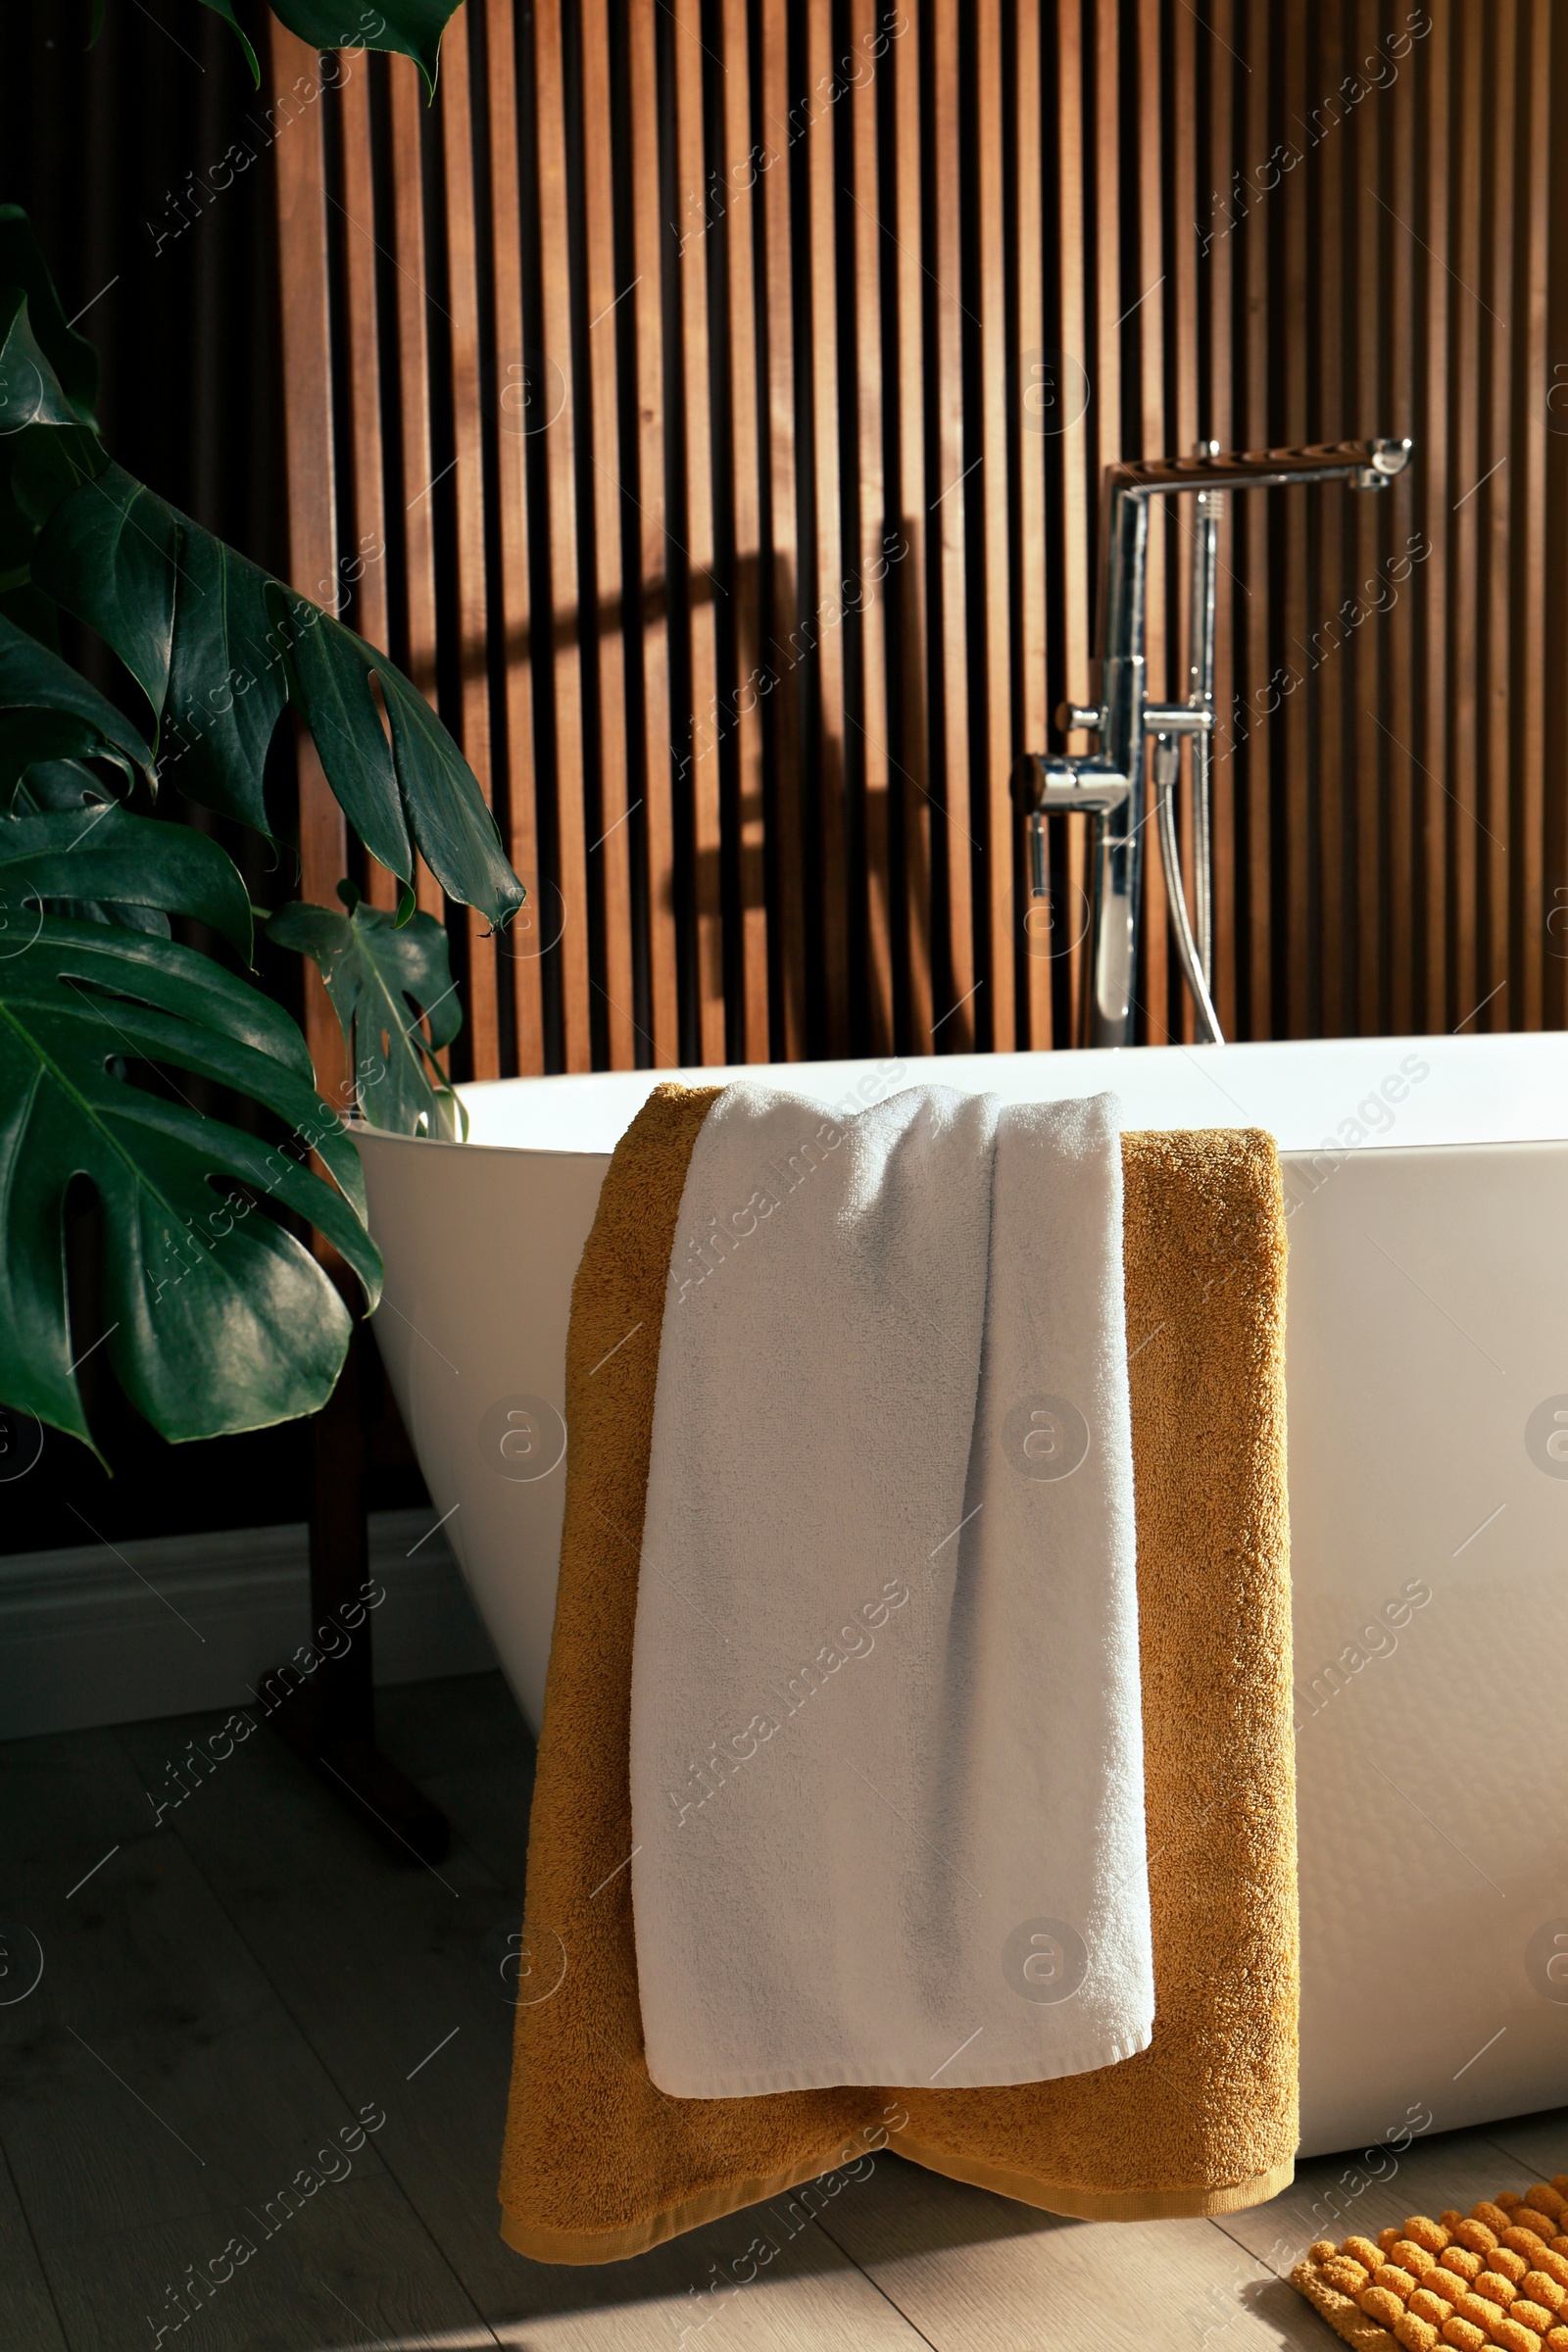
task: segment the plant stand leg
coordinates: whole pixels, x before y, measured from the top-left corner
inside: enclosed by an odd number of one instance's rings
[[[378,1749],[375,1743],[371,1616],[364,1605],[370,1589],[361,1395],[362,1331],[357,1327],[344,1369],[333,1395],[312,1424],[313,1462],[309,1541],[312,1620],[311,1650],[319,1662],[311,1673],[289,1664],[267,1678],[267,1687],[283,1692],[269,1718],[343,1804],[393,1852],[407,1859],[432,1864],[446,1855],[451,1838],[447,1818]]]

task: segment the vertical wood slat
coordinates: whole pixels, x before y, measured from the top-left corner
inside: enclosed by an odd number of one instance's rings
[[[318,595],[316,582],[336,575],[335,449],[333,436],[324,138],[318,106],[289,125],[290,135],[275,142],[278,233],[290,260],[291,285],[281,323],[281,367],[290,391],[285,429],[290,563],[294,581],[306,595]],[[346,870],[347,829],[304,727],[297,729],[301,890],[306,899],[331,906],[337,881]],[[341,1030],[316,967],[308,963],[305,975],[305,1030],[320,1091],[333,1100],[348,1074]],[[301,74],[317,71],[315,52],[270,18],[270,67],[275,103],[281,102]]]
[[[1389,623],[1390,646],[1386,711],[1367,714],[1384,736],[1381,753],[1388,783],[1390,884],[1386,917],[1390,982],[1388,1016],[1395,1034],[1408,1033],[1417,1026],[1416,980],[1419,932],[1416,735],[1416,636],[1413,598],[1388,567],[1384,574],[1398,602]],[[1376,225],[1388,255],[1388,380],[1391,416],[1413,422],[1417,406],[1417,335],[1414,266],[1420,250],[1397,223],[1414,220],[1416,210],[1417,133],[1414,73],[1406,70],[1393,114],[1382,206]],[[1398,525],[1409,517],[1396,517],[1385,533],[1386,564],[1392,564],[1406,534]]]
[[[814,489],[815,606],[806,624],[816,696],[816,735],[811,747],[818,837],[819,948],[825,1003],[824,1044],[831,1054],[850,1051],[850,936],[852,916],[849,865],[844,604],[845,557],[840,474],[839,416],[836,107],[824,101],[834,70],[832,0],[805,0],[807,87],[799,104],[807,120],[803,137],[808,184],[811,461]]]
[[[1096,5],[1087,12],[1085,45],[1093,78],[1092,116],[1085,124],[1092,159],[1094,215],[1090,263],[1093,322],[1088,334],[1089,366],[1095,429],[1092,467],[1084,492],[1095,526],[1093,566],[1085,591],[1093,621],[1095,703],[1098,699],[1102,660],[1101,591],[1105,556],[1100,541],[1100,486],[1104,466],[1130,454],[1123,383],[1122,329],[1128,304],[1136,302],[1138,289],[1127,292],[1122,266],[1122,115],[1123,101],[1118,10]],[[1152,869],[1152,824],[1143,827],[1145,879]],[[1085,857],[1085,885],[1092,898],[1094,885]],[[1140,933],[1147,939],[1147,924],[1140,920]],[[1072,824],[1073,836],[1088,830]]]
[[[533,10],[535,96],[538,129],[538,220],[544,359],[539,396],[557,414],[543,425],[548,492],[547,521],[553,607],[549,631],[552,647],[557,852],[562,895],[561,974],[564,1054],[568,1069],[592,1066],[587,866],[588,823],[583,695],[583,642],[586,620],[579,599],[576,454],[579,415],[571,326],[570,238],[566,150],[568,136],[562,15],[548,0]]]
[[[1477,995],[1485,1004],[1475,1026],[1495,1031],[1523,1023],[1523,1007],[1511,1005],[1508,938],[1510,853],[1524,865],[1523,844],[1517,840],[1513,759],[1514,718],[1506,660],[1510,635],[1511,533],[1523,519],[1519,489],[1528,479],[1528,442],[1520,453],[1527,463],[1518,468],[1509,461],[1515,341],[1509,322],[1517,318],[1516,298],[1527,299],[1514,274],[1517,153],[1513,142],[1492,139],[1490,144],[1492,235],[1487,281],[1491,295],[1484,329],[1490,360],[1483,473],[1489,476],[1476,494],[1487,551],[1482,567],[1489,584],[1483,723],[1486,743],[1484,834],[1478,848],[1483,875]],[[1498,9],[1492,26],[1494,102],[1517,108],[1520,8]]]
[[[510,975],[516,1067],[521,1075],[542,1074],[546,1066],[542,959],[551,936],[540,877],[535,759],[531,592],[525,454],[526,402],[522,222],[515,24],[513,0],[485,0],[491,156],[496,449],[504,725],[509,787],[510,856],[530,897],[501,944],[502,969]]]
[[[1135,329],[1139,354],[1137,446],[1139,454],[1164,455],[1168,442],[1164,407],[1164,289],[1168,279],[1162,231],[1162,130],[1159,100],[1160,45],[1160,0],[1138,0],[1139,65],[1135,94],[1137,110],[1137,286],[1122,298],[1121,311]],[[1145,886],[1138,993],[1146,1009],[1149,1042],[1161,1044],[1172,1038],[1166,888],[1154,818],[1146,824]],[[1166,556],[1170,501],[1151,503],[1147,648],[1151,685],[1162,692],[1176,690],[1176,681],[1166,675],[1168,628]]]
[[[908,934],[908,1034],[912,1052],[931,1051],[937,983],[933,962],[936,853],[929,688],[931,651],[926,469],[927,392],[923,338],[924,268],[922,254],[921,189],[926,166],[921,108],[920,24],[915,17],[891,49],[894,134],[890,160],[893,219],[883,225],[894,246],[892,273],[896,303],[899,565],[894,586],[897,663],[904,690],[897,702],[899,754],[903,779],[903,911]]]
[[[1025,1],[1013,9],[1013,127],[1017,179],[1012,193],[1017,324],[1012,385],[1016,412],[1013,439],[1017,484],[1019,569],[1017,584],[1016,689],[1019,740],[1008,752],[1047,745],[1051,733],[1048,696],[1046,441],[1037,413],[1039,382],[1031,373],[1046,346],[1045,318],[1043,53],[1042,11]],[[1050,909],[1029,905],[1029,877],[1021,874],[1014,933],[1008,951],[1021,959],[1020,1044],[1040,1051],[1054,1044]]]
[[[636,1067],[632,941],[628,767],[622,607],[618,372],[616,361],[617,306],[623,290],[616,285],[611,175],[591,169],[584,173],[589,420],[587,426],[594,520],[594,590],[591,645],[584,651],[595,666],[598,704],[599,836],[587,854],[598,864],[605,966],[603,989],[611,1068]],[[613,150],[608,0],[582,0],[583,140],[587,154],[608,156]]]
[[[396,276],[397,331],[402,450],[401,503],[403,508],[405,640],[409,676],[430,703],[435,704],[437,636],[434,475],[422,168],[423,92],[416,66],[410,59],[398,58],[388,61],[394,200],[391,249]],[[422,860],[416,861],[416,884],[420,910],[440,916],[444,909],[443,894]]]
[[[761,308],[766,340],[765,461],[770,526],[761,599],[762,660],[769,686],[767,726],[770,737],[773,904],[776,913],[781,1034],[775,1048],[787,1059],[803,1058],[808,1049],[806,908],[808,882],[802,815],[805,747],[802,673],[796,651],[801,561],[796,440],[793,223],[791,215],[789,29],[785,12],[775,7],[762,11],[760,70],[762,116],[757,144],[764,287]]]
[[[375,281],[376,245],[369,74],[363,59],[344,71],[341,92],[343,268],[352,441],[346,456],[351,482],[356,546],[340,559],[336,582],[316,584],[315,593],[333,610],[345,610],[352,626],[372,645],[387,645],[390,622],[377,293]],[[366,894],[371,904],[390,911],[399,899],[398,882],[376,859],[367,858]]]
[[[1236,246],[1216,216],[1215,187],[1226,180],[1234,138],[1234,98],[1240,64],[1236,54],[1238,0],[1214,0],[1210,20],[1215,39],[1206,61],[1210,135],[1207,154],[1202,159],[1196,215],[1200,265],[1206,273],[1208,305],[1207,368],[1209,398],[1206,414],[1200,410],[1197,431],[1229,448],[1236,446],[1234,309]],[[1235,655],[1233,581],[1237,542],[1235,498],[1221,523],[1221,564],[1216,593],[1215,708],[1223,732],[1211,763],[1213,865],[1214,1002],[1222,1035],[1238,1036],[1242,992],[1238,936],[1239,865],[1235,757],[1224,757],[1229,747],[1224,715],[1235,710],[1239,680]]]
[[[1413,430],[1414,476],[1380,501],[1319,491],[1235,497],[1223,527],[1214,803],[1217,999],[1228,1034],[1531,1023],[1567,1014],[1568,975],[1545,923],[1568,840],[1544,701],[1565,465],[1545,404],[1568,279],[1556,126],[1568,104],[1561,36],[1544,0],[1468,11],[1432,0],[1430,28],[1396,34],[1377,0],[1282,13],[1257,0],[627,0],[624,52],[608,0],[468,0],[482,11],[487,89],[469,76],[466,17],[452,35],[434,122],[406,61],[356,67],[336,96],[336,148],[315,126],[277,145],[291,447],[317,440],[344,483],[343,521],[392,547],[354,583],[356,623],[394,644],[428,696],[450,682],[454,721],[534,895],[523,924],[498,947],[470,924],[468,1019],[476,1071],[893,1049],[1067,1041],[1081,986],[1087,826],[1055,823],[1055,955],[1036,955],[1008,780],[1015,744],[1052,741],[1048,688],[1089,696],[1100,467],[1127,452]],[[1150,683],[1182,694],[1188,513],[1151,562]],[[1141,928],[1143,1034],[1191,1035],[1152,854]],[[317,595],[333,575],[327,469],[291,465],[296,576]],[[507,427],[507,372],[545,359],[566,393],[544,446]],[[341,821],[305,746],[303,815],[319,896],[346,863]],[[538,752],[565,927],[539,863],[535,705],[554,719]],[[1416,528],[1428,535],[1387,613],[1359,610]],[[1045,434],[1029,429],[1037,362],[1061,407]]]
[[[1482,356],[1484,321],[1480,287],[1484,221],[1481,138],[1486,28],[1485,17],[1467,7],[1455,9],[1459,40],[1453,97],[1458,118],[1450,160],[1455,277],[1454,331],[1459,363],[1454,437],[1446,499],[1451,518],[1452,583],[1459,656],[1450,720],[1453,802],[1448,817],[1454,963],[1451,1025],[1472,1023],[1487,992],[1479,971],[1477,933],[1482,728],[1478,703],[1481,528],[1487,506],[1476,494],[1485,470]]]
[[[1010,789],[1012,743],[1008,511],[1010,488],[1008,458],[1002,28],[1002,0],[976,0],[973,22],[976,59],[975,203],[979,247],[980,435],[977,508],[984,521],[980,567],[983,663],[975,684],[982,703],[985,767],[976,796],[976,827],[983,839],[985,967],[988,985],[977,1026],[998,1051],[1017,1046],[1013,924],[1017,842]]]
[[[439,94],[443,139],[454,457],[452,476],[457,518],[455,598],[457,614],[461,746],[488,806],[492,800],[489,686],[487,665],[488,599],[484,530],[486,496],[480,415],[480,301],[471,81],[466,12],[460,10],[444,37]],[[468,953],[465,1014],[473,1065],[478,1071],[499,1069],[498,969],[488,920],[476,909],[466,914]]]
[[[719,193],[725,216],[732,466],[730,482],[735,549],[732,592],[735,653],[733,675],[725,682],[736,766],[734,868],[738,895],[741,1058],[766,1061],[770,1045],[761,696],[759,691],[762,599],[761,455],[757,334],[749,31],[745,0],[724,0],[723,27],[724,100],[720,123],[724,169]]]
[[[1447,391],[1451,274],[1448,264],[1449,214],[1446,200],[1455,26],[1449,0],[1435,0],[1430,47],[1421,63],[1428,88],[1422,138],[1426,203],[1423,246],[1424,349],[1427,355],[1422,415],[1422,471],[1417,500],[1428,554],[1424,567],[1427,621],[1421,760],[1425,900],[1425,1027],[1438,1032],[1455,1021],[1464,1007],[1449,1008],[1454,990],[1447,911],[1447,822],[1451,804],[1441,778],[1448,773],[1451,746],[1447,725],[1447,693],[1453,614],[1449,595],[1450,425]]]
[[[1537,1030],[1551,1016],[1544,1003],[1544,968],[1551,942],[1546,929],[1546,642],[1547,511],[1546,392],[1549,368],[1550,145],[1550,0],[1532,0],[1521,23],[1519,110],[1528,129],[1519,162],[1526,251],[1510,301],[1527,307],[1523,330],[1523,462],[1514,468],[1515,554],[1513,558],[1513,605],[1519,612],[1524,692],[1515,699],[1516,730],[1510,753],[1510,773],[1517,779],[1509,832],[1521,844],[1509,922],[1515,974],[1508,1025]]]
[[[710,391],[709,210],[704,103],[704,46],[699,0],[673,0],[670,8],[679,249],[674,266],[679,289],[686,497],[684,527],[689,599],[688,649],[691,704],[691,740],[685,787],[690,812],[691,854],[695,869],[695,955],[699,1056],[705,1064],[722,1062],[726,1056],[723,915],[721,894],[720,736],[715,606],[720,591],[714,567],[712,424]]]
[[[1279,799],[1286,849],[1287,886],[1284,895],[1287,1034],[1309,1036],[1318,1007],[1331,1035],[1344,1032],[1341,990],[1343,896],[1318,892],[1311,810],[1316,794],[1324,841],[1340,832],[1347,780],[1339,745],[1343,669],[1340,656],[1330,655],[1316,694],[1321,712],[1320,745],[1313,747],[1307,673],[1324,659],[1316,650],[1326,614],[1323,584],[1341,578],[1342,502],[1329,495],[1314,513],[1312,492],[1297,488],[1281,498],[1287,579],[1283,637],[1268,665],[1284,703],[1270,714],[1271,751],[1277,751],[1286,786]],[[1325,439],[1343,436],[1344,319],[1337,307],[1313,317],[1308,250],[1309,181],[1294,172],[1283,195],[1286,267],[1284,401],[1269,435],[1301,445],[1311,439],[1312,403]],[[1355,0],[1331,0],[1313,25],[1304,12],[1293,12],[1281,25],[1287,106],[1296,117],[1309,114],[1311,92],[1337,85],[1344,64],[1343,15]],[[1304,170],[1316,172],[1319,249],[1329,267],[1341,258],[1341,190],[1344,161],[1338,129],[1326,157],[1310,155]],[[1260,233],[1266,238],[1269,220],[1267,197],[1258,200]]]
[[[1247,731],[1244,756],[1234,789],[1245,800],[1248,846],[1247,930],[1250,1035],[1274,1035],[1276,1015],[1273,992],[1273,855],[1276,831],[1273,799],[1273,745],[1265,708],[1270,691],[1271,662],[1267,600],[1260,590],[1267,577],[1269,538],[1266,496],[1250,492],[1232,499],[1236,522],[1230,537],[1238,595],[1238,671],[1243,684],[1242,722]],[[1245,397],[1237,419],[1248,447],[1267,447],[1270,437],[1267,295],[1270,271],[1263,223],[1254,213],[1233,231],[1243,246],[1243,325],[1240,337]],[[1270,14],[1262,0],[1240,0],[1237,12],[1246,75],[1238,153],[1266,154]]]
[[[928,269],[935,318],[935,346],[927,363],[935,418],[931,436],[936,477],[924,494],[936,534],[940,605],[929,659],[940,665],[941,767],[948,930],[949,994],[934,1026],[941,1052],[972,1051],[977,1021],[973,999],[986,978],[975,970],[973,856],[975,849],[970,768],[966,500],[962,346],[959,0],[930,0],[930,209],[933,224]]]
[[[1098,291],[1089,256],[1085,198],[1092,191],[1087,163],[1086,48],[1082,0],[1064,0],[1057,12],[1058,167],[1056,195],[1060,227],[1060,351],[1043,354],[1037,390],[1041,401],[1059,405],[1062,459],[1063,700],[1094,702],[1091,656],[1096,647],[1095,501],[1100,390],[1088,375],[1091,305]],[[1085,964],[1082,952],[1089,921],[1089,868],[1086,827],[1061,820],[1057,832],[1065,834],[1065,872],[1054,884],[1054,928],[1060,926],[1069,954],[1068,1038],[1078,1036]],[[1068,734],[1067,749],[1081,756],[1093,747],[1088,734]],[[1084,398],[1070,365],[1074,360],[1084,376]]]
[[[862,786],[867,906],[867,1045],[880,1055],[891,1053],[895,1040],[894,963],[887,682],[887,508],[884,439],[879,164],[874,68],[879,16],[877,0],[853,0],[851,15],[853,180],[854,221],[858,487],[860,539],[853,567],[858,585],[864,707],[858,727]]]
[[[639,661],[643,714],[642,776],[646,805],[648,983],[654,1066],[672,1067],[680,1061],[677,927],[672,888],[674,869],[673,760],[669,663],[668,549],[665,530],[666,488],[662,314],[663,226],[660,174],[657,53],[652,10],[631,10],[627,87],[631,131],[631,202],[636,278],[630,300],[635,306],[638,584],[634,652]]]
[[[1168,440],[1179,451],[1192,450],[1199,437],[1198,190],[1195,108],[1190,105],[1173,109],[1171,168],[1172,205],[1169,281],[1173,307],[1174,401]],[[1190,501],[1182,503],[1170,525],[1176,555],[1175,653],[1172,658],[1170,685],[1176,697],[1185,701],[1191,686],[1188,669],[1193,624],[1190,553],[1197,518]],[[1188,11],[1179,11],[1172,26],[1174,76],[1178,88],[1196,90],[1197,21]],[[1193,909],[1194,833],[1190,799],[1184,797],[1181,814],[1182,868]],[[1177,1025],[1183,1041],[1197,1035],[1191,997],[1177,980]]]
[[[1352,724],[1346,729],[1346,760],[1354,780],[1356,832],[1353,856],[1358,873],[1354,983],[1356,1033],[1385,1028],[1387,957],[1390,947],[1388,908],[1392,876],[1386,868],[1387,737],[1377,718],[1389,709],[1388,632],[1357,616],[1348,675],[1353,698]],[[1348,415],[1386,414],[1382,362],[1387,337],[1380,315],[1384,291],[1380,269],[1380,209],[1367,190],[1377,191],[1383,178],[1382,152],[1392,126],[1387,110],[1358,109],[1349,208],[1353,219],[1355,360],[1348,380],[1354,401]],[[1356,561],[1348,587],[1353,616],[1371,612],[1381,568],[1386,518],[1378,499],[1362,496],[1345,501]],[[1378,33],[1379,0],[1358,0],[1354,12],[1357,59],[1372,53]]]
[[[1313,511],[1310,493],[1290,492],[1289,511],[1300,558],[1294,565],[1285,663],[1297,685],[1286,708],[1286,769],[1291,777],[1291,835],[1301,841],[1316,801],[1316,858],[1300,862],[1300,885],[1291,896],[1291,1036],[1307,1037],[1316,1023],[1329,1038],[1344,1035],[1349,1024],[1344,970],[1354,945],[1354,892],[1366,878],[1355,859],[1345,857],[1345,815],[1357,803],[1345,775],[1345,673],[1358,666],[1361,648],[1351,644],[1339,616],[1356,548],[1356,518],[1344,496],[1326,496]],[[1345,186],[1355,184],[1361,117],[1337,126],[1321,159],[1321,193],[1316,211],[1316,262],[1308,250],[1307,187],[1291,189],[1291,335],[1300,362],[1302,401],[1289,413],[1290,440],[1341,440],[1349,432],[1348,320],[1345,309]],[[1308,113],[1304,89],[1336,89],[1355,50],[1356,0],[1332,0],[1316,20],[1316,43],[1302,18],[1304,57],[1293,65],[1301,112]],[[1313,331],[1304,299],[1315,270],[1325,295],[1321,331]],[[1322,942],[1315,1003],[1306,945],[1314,935]],[[1303,688],[1316,679],[1316,713]]]

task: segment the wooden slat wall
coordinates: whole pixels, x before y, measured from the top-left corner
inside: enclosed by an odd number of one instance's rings
[[[1033,906],[1006,784],[1019,748],[1087,748],[1054,728],[1059,701],[1092,699],[1101,467],[1117,457],[1409,432],[1415,470],[1376,503],[1331,489],[1233,498],[1223,532],[1214,802],[1217,1007],[1235,1038],[1540,1025],[1568,1019],[1568,774],[1544,700],[1568,628],[1568,50],[1548,0],[1329,0],[1317,11],[1239,0],[471,0],[452,27],[433,107],[405,61],[371,60],[278,166],[296,577],[308,591],[338,567],[344,613],[405,660],[466,748],[531,896],[507,938],[451,913],[468,1013],[458,1067],[471,1074],[1071,1044],[1083,983],[1085,832],[1054,824],[1050,901]],[[1151,573],[1151,688],[1184,695],[1188,517],[1156,518]],[[1151,1043],[1193,1035],[1152,856],[1138,1017]],[[310,770],[303,828],[316,887],[340,834]],[[276,33],[273,74],[288,82],[308,56]]]

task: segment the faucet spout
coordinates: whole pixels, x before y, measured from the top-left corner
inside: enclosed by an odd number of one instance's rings
[[[1015,768],[1014,791],[1030,831],[1032,884],[1038,896],[1045,882],[1045,818],[1064,808],[1095,816],[1090,982],[1084,993],[1081,1043],[1095,1047],[1132,1044],[1136,1004],[1136,934],[1141,898],[1147,743],[1154,740],[1153,786],[1178,956],[1195,1002],[1204,1042],[1222,1042],[1209,992],[1212,962],[1207,800],[1209,742],[1213,727],[1213,661],[1218,527],[1226,491],[1342,481],[1355,491],[1382,491],[1408,467],[1413,446],[1408,438],[1380,437],[1298,449],[1226,453],[1210,440],[1188,457],[1131,461],[1106,466],[1102,481],[1101,687],[1099,707],[1063,706],[1062,723],[1096,731],[1098,751],[1086,760],[1027,753]],[[1152,704],[1147,694],[1146,623],[1150,501],[1188,493],[1199,495],[1193,572],[1193,646],[1186,705]],[[1174,800],[1184,735],[1193,737],[1196,927],[1188,917],[1177,845]]]

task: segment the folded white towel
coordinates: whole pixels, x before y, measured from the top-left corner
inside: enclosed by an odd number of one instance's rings
[[[1154,2001],[1145,1843],[1130,1419],[1123,1317],[1120,1153],[1114,1098],[1019,1107],[928,1086],[838,1122],[803,1100],[746,1081],[724,1090],[700,1132],[683,1194],[659,1367],[631,1689],[632,1891],[646,2053],[653,2082],[670,2095],[720,2097],[847,2083],[974,2085],[1051,2079],[1111,2064],[1148,2045]]]

